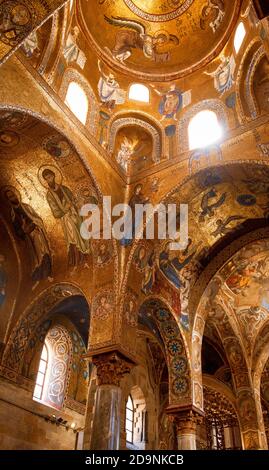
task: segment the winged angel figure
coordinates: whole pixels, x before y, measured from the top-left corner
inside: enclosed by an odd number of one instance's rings
[[[115,38],[115,44],[112,50],[112,54],[119,62],[124,63],[132,54],[132,49],[139,49],[143,51],[145,57],[156,62],[167,62],[170,58],[170,48],[179,44],[179,40],[176,36],[171,34],[164,30],[156,32],[154,36],[146,33],[146,29],[144,25],[137,21],[122,17],[116,17],[112,16],[111,18],[104,16],[105,20],[110,24],[123,30],[118,31]]]
[[[143,153],[146,149],[148,143],[144,140],[138,141],[128,138],[125,136],[122,142],[119,150],[116,157],[117,162],[121,165],[124,170],[127,171],[129,166],[132,162],[135,163],[139,163],[139,161],[147,161],[148,155]]]
[[[209,25],[214,33],[217,31],[225,15],[225,4],[223,0],[208,0],[206,5],[203,7],[201,15],[200,23],[201,29],[206,30],[209,23]]]

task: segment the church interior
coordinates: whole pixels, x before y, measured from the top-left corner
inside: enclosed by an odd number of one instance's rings
[[[269,441],[269,182],[269,4],[264,0],[0,0],[0,399],[0,450],[267,450]],[[170,250],[170,240],[144,237],[145,227],[142,223],[141,237],[116,239],[104,236],[109,218],[103,219],[100,237],[82,237],[81,227],[86,215],[80,208],[95,205],[104,217],[103,197],[111,197],[111,207],[121,204],[183,205],[188,206],[188,242],[184,250]],[[177,212],[178,226],[183,222]]]

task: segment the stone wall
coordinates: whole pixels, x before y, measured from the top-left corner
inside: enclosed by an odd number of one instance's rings
[[[0,378],[0,448],[7,450],[23,450],[27,449],[40,450],[71,450],[76,448],[76,433],[71,429],[67,430],[64,426],[54,424],[44,417],[55,415],[66,420],[68,425],[75,423],[77,428],[83,427],[84,417],[68,408],[63,412],[59,412],[53,409],[40,404],[32,400],[31,393]]]

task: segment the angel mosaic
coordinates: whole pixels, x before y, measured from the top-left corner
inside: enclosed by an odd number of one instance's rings
[[[214,216],[216,210],[224,204],[226,200],[227,193],[222,193],[222,194],[218,196],[218,194],[215,188],[213,187],[207,192],[203,195],[201,202],[201,211],[199,215],[199,222],[204,222],[207,216],[208,217],[210,218]]]
[[[128,170],[129,164],[131,162],[131,158],[133,155],[135,148],[132,141],[130,140],[125,136],[122,142],[121,143],[120,148],[116,156],[116,160],[125,172],[129,171]]]
[[[239,229],[241,225],[246,218],[246,217],[238,215],[231,215],[233,216],[229,216],[224,219],[218,219],[216,222],[216,226],[215,230],[210,234],[214,236],[215,237],[221,236],[223,235],[224,236],[228,234],[232,231],[236,229]]]
[[[102,69],[100,61],[98,61],[98,66],[101,76],[98,83],[98,91],[100,99],[103,105],[110,111],[114,109],[115,105],[124,104],[126,97],[126,91],[120,88],[120,86],[115,77],[113,73],[109,72],[107,75]]]
[[[201,13],[200,24],[201,29],[206,30],[209,25],[212,30],[215,34],[222,22],[225,16],[225,4],[223,0],[208,0],[204,6]]]
[[[233,54],[229,57],[221,56],[221,63],[218,67],[214,72],[205,72],[205,74],[210,76],[214,78],[214,87],[221,95],[231,89],[235,82],[234,74],[235,74],[236,63]]]
[[[234,260],[234,267],[236,268],[229,276],[226,281],[226,284],[233,293],[237,295],[236,304],[236,308],[254,307],[251,313],[257,316],[259,312],[259,308],[262,307],[267,311],[269,311],[269,300],[268,296],[269,278],[269,264],[267,254],[266,252],[260,255],[255,255],[252,257],[246,256],[246,251],[241,257]]]
[[[132,163],[138,167],[138,169],[149,160],[151,159],[152,148],[151,147],[151,142],[147,134],[142,134],[134,135],[125,136],[124,134],[121,138],[119,147],[116,156],[116,160],[126,173],[130,167],[131,163]]]
[[[147,33],[146,27],[140,22],[130,19],[122,17],[110,17],[104,16],[105,19],[109,24],[122,29],[116,33],[115,42],[114,46],[111,52],[114,58],[123,64],[127,59],[131,57],[133,48],[134,49],[142,50],[145,57],[153,62],[164,63],[170,60],[170,49],[171,49],[179,44],[179,40],[177,36],[171,34],[166,31],[158,31],[153,35]]]

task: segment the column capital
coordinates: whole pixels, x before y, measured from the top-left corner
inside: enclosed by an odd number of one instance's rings
[[[131,369],[135,364],[119,353],[115,351],[101,354],[92,357],[92,363],[96,366],[97,372],[97,379],[98,385],[111,385],[120,386],[120,381],[124,375],[130,373]]]
[[[171,406],[166,409],[166,413],[170,416],[170,418],[175,424],[178,432],[186,431],[195,432],[196,428],[196,425],[201,423],[203,419],[204,413],[200,410],[192,406],[186,407],[175,407]]]

